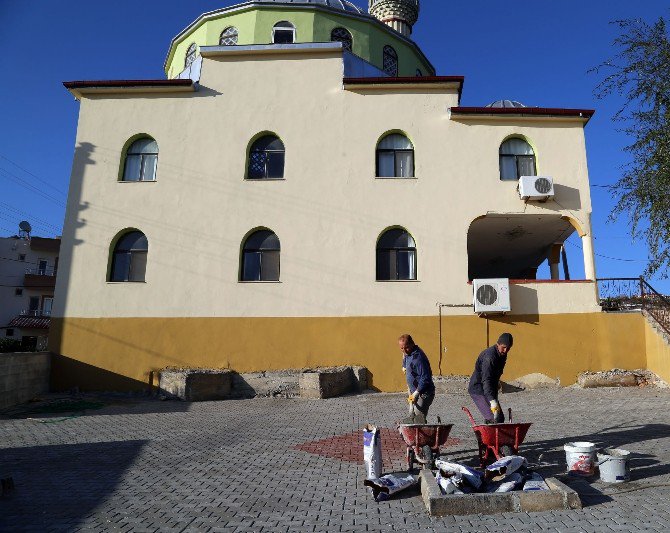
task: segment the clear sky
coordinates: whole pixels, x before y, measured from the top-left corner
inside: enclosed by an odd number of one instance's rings
[[[171,38],[202,13],[237,3],[233,0],[117,0],[113,2],[74,0],[0,0],[0,107],[3,121],[0,130],[0,235],[12,235],[21,219],[32,222],[35,236],[60,236],[73,154],[79,105],[60,83],[67,80],[164,78],[162,67]],[[607,189],[601,186],[615,183],[628,156],[622,151],[630,140],[616,131],[611,119],[623,102],[615,97],[598,101],[592,93],[600,78],[586,71],[613,55],[612,43],[618,29],[609,21],[627,18],[641,18],[651,22],[670,15],[669,0],[567,0],[561,1],[421,0],[421,15],[413,36],[441,75],[465,75],[462,105],[482,106],[499,99],[516,99],[529,106],[595,108],[596,114],[586,128],[587,148],[592,195],[597,272],[599,277],[638,277],[645,267],[646,245],[629,238],[627,219],[612,223],[607,220],[613,204]],[[584,277],[579,238],[573,235],[567,244],[573,278]],[[655,279],[652,284],[667,294],[670,290],[670,281]],[[354,1],[364,8],[365,0]]]

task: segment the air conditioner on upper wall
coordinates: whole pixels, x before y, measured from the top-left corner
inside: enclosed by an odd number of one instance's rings
[[[477,279],[473,280],[473,291],[474,309],[475,313],[484,313],[486,314],[511,312],[509,288],[509,279],[503,278],[499,279]]]
[[[554,197],[554,185],[552,177],[546,176],[520,176],[518,187],[519,194],[522,200],[536,200],[545,201]]]

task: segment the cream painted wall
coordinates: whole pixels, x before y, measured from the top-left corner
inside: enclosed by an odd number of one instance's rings
[[[101,95],[82,98],[76,149],[65,224],[54,315],[73,317],[256,317],[435,316],[437,302],[457,304],[472,302],[472,289],[467,283],[467,231],[472,220],[488,212],[537,214],[558,213],[578,219],[589,232],[588,214],[591,209],[582,122],[558,120],[451,121],[447,108],[457,105],[456,92],[427,90],[344,91],[340,53],[204,58],[200,90],[194,93],[154,95]],[[555,177],[558,202],[525,205],[518,197],[515,183],[499,181],[498,147],[511,134],[526,135],[536,149],[539,173]],[[281,283],[238,283],[239,253],[243,236],[260,225],[275,230],[282,244]],[[418,282],[375,282],[375,243],[385,227],[404,226],[415,238],[418,250]],[[141,229],[149,239],[149,256],[145,284],[113,284],[105,282],[110,242],[119,231],[129,227]],[[285,181],[244,181],[248,141],[261,131],[275,131],[287,146]],[[375,145],[382,134],[390,130],[404,130],[414,143],[416,154],[416,179],[375,179]],[[131,136],[144,132],[156,138],[160,151],[156,183],[118,183],[122,147]],[[593,312],[595,301],[592,285],[536,286],[540,312]]]

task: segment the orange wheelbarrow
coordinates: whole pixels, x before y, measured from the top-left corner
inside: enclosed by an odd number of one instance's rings
[[[518,455],[519,447],[522,443],[532,423],[513,423],[512,418],[512,412],[509,408],[509,423],[493,424],[485,425],[487,424],[478,425],[474,419],[470,411],[466,407],[462,407],[470,420],[474,432],[478,441],[480,466],[484,467],[500,459],[505,456]]]
[[[440,455],[440,446],[446,444],[453,424],[444,425],[442,424],[433,425],[423,424],[399,424],[398,429],[407,447],[406,458],[408,467],[408,471],[412,471],[415,462],[421,464],[423,469],[432,469],[434,465],[434,459]]]

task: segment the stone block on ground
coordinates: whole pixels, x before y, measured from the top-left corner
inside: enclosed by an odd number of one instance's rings
[[[612,369],[612,370],[600,372],[585,372],[580,374],[577,379],[577,386],[584,388],[613,387],[632,387],[661,386],[665,385],[656,374],[647,370],[632,370]]]
[[[168,397],[180,399],[186,401],[210,401],[226,399],[230,397],[232,371],[225,369],[167,369],[160,372],[159,388],[161,393]]]
[[[465,515],[487,515],[511,512],[541,512],[553,510],[572,509],[580,509],[582,505],[577,493],[556,479],[551,477],[545,480],[551,490],[547,491],[492,493],[456,495],[443,495],[433,473],[429,471],[421,471],[420,476],[422,498],[428,512],[432,516]]]
[[[321,399],[331,398],[354,392],[359,392],[360,382],[356,375],[356,373],[352,367],[337,367],[333,368],[321,368],[305,371],[299,376],[300,396],[304,398]],[[367,385],[367,370],[366,373],[366,387]],[[360,375],[364,372],[360,371],[357,373]]]

